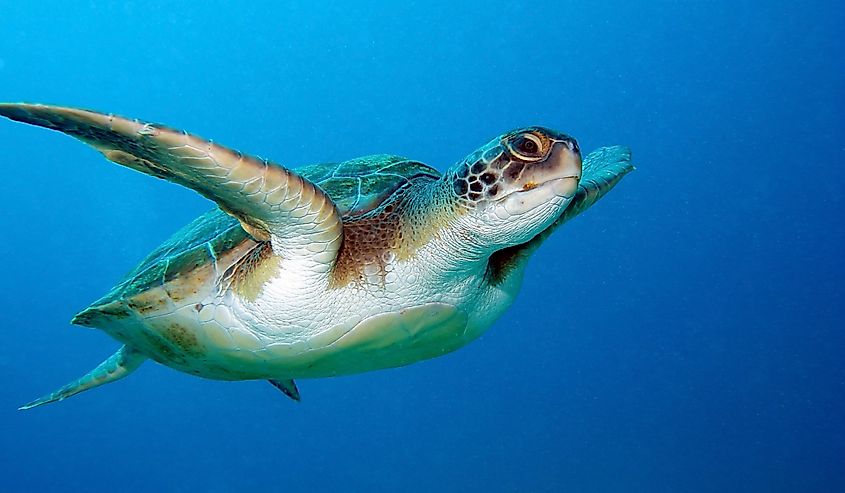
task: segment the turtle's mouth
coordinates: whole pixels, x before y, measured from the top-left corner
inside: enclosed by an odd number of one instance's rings
[[[538,183],[530,181],[523,185],[522,189],[518,190],[512,193],[518,193],[529,192],[541,187],[549,187],[555,195],[565,198],[572,198],[577,190],[580,179],[580,175],[570,175],[562,177],[550,179],[543,182]]]
[[[580,175],[569,175],[562,177],[554,178],[540,182],[529,181],[520,188],[512,191],[500,197],[499,201],[516,198],[526,198],[530,195],[541,195],[549,198],[556,197],[567,199],[571,199],[576,193],[580,179]]]
[[[538,183],[528,182],[521,188],[504,195],[499,201],[508,215],[513,216],[521,215],[544,205],[556,202],[567,203],[572,199],[577,191],[580,175],[569,175],[562,177],[554,178]]]

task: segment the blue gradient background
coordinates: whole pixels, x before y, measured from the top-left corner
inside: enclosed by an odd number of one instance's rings
[[[563,2],[219,2],[145,2],[0,2],[0,100],[46,102],[98,109],[170,124],[291,166],[382,152],[404,154],[443,169],[498,133],[525,124],[546,124],[577,136],[584,150],[615,143],[632,146],[638,169],[595,207],[559,231],[531,261],[522,294],[509,312],[480,340],[453,355],[399,369],[341,378],[300,382],[304,402],[297,406],[264,382],[225,383],[197,379],[151,363],[117,384],[26,413],[16,407],[81,375],[110,354],[118,344],[100,332],[68,326],[69,317],[100,295],[164,238],[212,204],[190,192],[110,164],[88,148],[55,133],[0,120],[3,340],[0,352],[0,492],[95,491],[514,491],[802,491],[845,491],[845,333],[843,196],[845,144],[845,11],[837,1]]]

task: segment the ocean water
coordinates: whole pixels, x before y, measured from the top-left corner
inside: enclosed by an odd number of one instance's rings
[[[448,356],[402,368],[340,378],[299,381],[304,400],[296,405],[264,382],[221,382],[198,379],[149,362],[123,381],[27,412],[16,407],[87,372],[119,346],[103,333],[69,325],[70,317],[104,292],[161,240],[213,204],[185,189],[112,165],[75,140],[44,130],[0,120],[3,340],[0,350],[0,492],[456,491],[845,492],[845,219],[845,65],[843,55],[845,12],[837,2],[806,1],[598,2],[167,2],[139,2],[0,2],[0,100],[42,102],[91,108],[170,124],[291,166],[385,152],[405,155],[444,169],[495,135],[520,125],[541,124],[571,133],[585,150],[614,143],[631,146],[638,169],[591,209],[559,230],[533,258],[516,304],[480,340]]]

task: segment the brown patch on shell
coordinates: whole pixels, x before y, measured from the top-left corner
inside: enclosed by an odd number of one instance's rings
[[[208,253],[196,256],[194,260],[186,263],[178,270],[167,271],[164,276],[164,284],[155,285],[123,300],[113,301],[102,305],[89,307],[75,316],[71,323],[91,327],[102,327],[111,321],[124,319],[131,316],[134,311],[142,319],[168,312],[186,301],[199,301],[198,297],[205,297],[216,284],[226,282],[225,272],[232,271],[231,267],[246,263],[251,266],[235,278],[257,289],[269,277],[251,278],[250,274],[256,272],[255,257],[256,246],[261,246],[259,258],[266,261],[273,250],[266,248],[270,243],[257,243],[249,238],[224,250],[216,260]],[[195,303],[194,308],[198,311],[203,308],[201,303]],[[154,349],[160,345],[160,340],[158,344],[150,343],[150,347]],[[244,257],[251,261],[243,263]],[[167,354],[166,349],[162,349],[162,354]]]
[[[257,245],[244,255],[234,264],[230,268],[224,276],[231,284],[232,289],[245,299],[253,301],[259,296],[265,284],[278,275],[281,259],[273,253],[271,242],[264,242]]]
[[[166,340],[186,354],[195,357],[201,356],[205,354],[205,348],[199,342],[195,334],[188,329],[177,323],[172,323],[162,329],[161,334]]]
[[[168,295],[173,302],[178,304],[187,299],[197,296],[202,288],[208,283],[214,275],[214,265],[211,263],[206,263],[186,272],[180,274],[163,285]]]
[[[128,306],[142,316],[148,316],[165,309],[168,305],[168,293],[158,288],[153,288],[134,295],[126,300]]]
[[[245,239],[241,243],[226,251],[216,260],[209,258],[195,264],[191,268],[183,270],[163,285],[165,290],[172,301],[177,304],[195,297],[199,295],[203,289],[208,287],[210,283],[217,282],[217,276],[223,274],[219,270],[227,271],[247,257],[259,246],[266,243],[257,243],[250,239]]]
[[[139,332],[147,346],[151,351],[150,356],[157,361],[164,364],[172,363],[184,364],[188,361],[183,354],[171,347],[167,340],[163,337],[154,333],[145,330]]]

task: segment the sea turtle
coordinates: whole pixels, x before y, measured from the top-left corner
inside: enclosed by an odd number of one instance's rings
[[[521,128],[496,137],[441,174],[425,164],[393,155],[373,155],[338,163],[312,165],[292,170],[164,126],[80,109],[28,104],[0,104],[0,116],[64,132],[92,146],[112,162],[191,188],[219,206],[193,221],[156,249],[108,293],[72,318],[75,324],[101,329],[123,344],[115,354],[81,378],[22,407],[26,409],[59,400],[128,375],[148,358],[189,374],[220,380],[267,379],[292,399],[300,400],[294,379],[334,376],[405,365],[451,352],[480,336],[512,303],[520,287],[526,260],[555,228],[591,206],[632,169],[629,149],[620,146],[600,148],[582,159],[576,139],[544,127]]]

